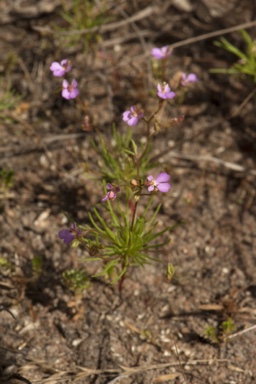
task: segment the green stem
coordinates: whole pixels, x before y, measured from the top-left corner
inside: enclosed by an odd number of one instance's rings
[[[126,273],[124,273],[121,278],[118,282],[118,288],[120,295],[123,288],[124,281],[126,276]],[[124,268],[124,266],[122,263],[122,268]]]
[[[136,201],[135,204],[133,211],[132,221],[131,224],[130,230],[132,233],[132,229],[133,231],[135,221],[137,208],[138,204],[138,201]]]

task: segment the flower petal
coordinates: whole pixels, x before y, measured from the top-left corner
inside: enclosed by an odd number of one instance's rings
[[[105,201],[109,200],[109,197],[110,193],[109,191],[106,195],[101,201]]]
[[[70,99],[70,93],[67,89],[63,89],[62,92],[62,97],[68,100]]]
[[[167,99],[171,99],[175,97],[176,95],[176,93],[171,91],[166,94],[167,98]]]
[[[78,83],[77,82],[74,78],[71,83],[74,88],[77,88]]]
[[[123,114],[123,121],[127,122],[130,118],[131,112],[129,111],[125,111]]]
[[[77,229],[77,227],[76,222],[73,222],[70,227],[71,230],[76,231]]]
[[[62,66],[57,62],[52,62],[51,66],[50,67],[51,70],[54,71],[62,69]]]
[[[188,75],[187,78],[187,82],[197,82],[198,80],[198,78],[196,74],[192,73]]]
[[[151,51],[152,56],[156,59],[159,60],[166,58],[171,55],[172,52],[171,51],[168,46],[163,46],[165,47],[157,48],[153,48]]]
[[[168,183],[161,183],[157,185],[157,189],[161,192],[165,192],[164,193],[169,191],[171,187],[172,186]]]
[[[164,56],[163,55],[160,49],[158,48],[153,48],[151,51],[152,57],[153,55],[156,59],[160,59]]]
[[[80,93],[78,89],[73,89],[70,93],[70,99],[72,99],[76,98],[79,94]]]
[[[131,117],[127,122],[129,126],[133,126],[137,124],[138,122],[138,118],[134,116],[135,117]]]
[[[62,83],[62,87],[66,89],[67,87],[68,89],[69,84],[67,80],[65,78]]]
[[[157,177],[156,180],[157,183],[161,183],[166,182],[170,180],[170,175],[169,175],[165,172],[160,173]]]
[[[59,238],[63,240],[66,245],[67,245],[73,241],[75,237],[70,231],[66,229],[63,229],[59,231]]]

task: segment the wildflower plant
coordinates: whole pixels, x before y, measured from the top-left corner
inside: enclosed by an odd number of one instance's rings
[[[56,35],[61,38],[61,42],[66,46],[82,45],[85,52],[94,47],[96,43],[101,41],[101,37],[97,30],[102,25],[110,19],[106,15],[108,11],[107,6],[104,0],[74,0],[70,2],[66,0],[61,0],[62,8],[60,15],[62,19],[62,23],[57,26],[55,24],[55,29],[57,30]],[[82,33],[80,32],[86,29],[86,33]]]
[[[76,292],[74,293],[78,293],[84,290],[90,286],[90,281],[89,277],[85,271],[83,270],[79,270],[71,269],[73,270],[65,271],[63,274],[63,280],[67,287],[68,286],[70,290]]]
[[[11,111],[15,109],[18,105],[22,98],[21,96],[15,93],[12,89],[10,82],[2,77],[0,77],[0,117],[3,121],[7,121],[13,122],[14,118],[10,112]]]
[[[252,39],[252,38],[245,30],[241,30],[240,32],[244,41],[245,45],[245,50],[241,50],[227,40],[226,38],[222,37],[219,41],[215,41],[214,44],[218,47],[222,48],[231,53],[235,55],[239,60],[229,68],[218,68],[210,70],[213,73],[220,73],[236,75],[246,75],[250,77],[255,84],[256,82],[256,41]]]
[[[161,129],[161,115],[167,103],[173,103],[177,92],[191,82],[195,82],[197,78],[195,74],[186,75],[182,73],[179,76],[180,81],[174,92],[163,77],[161,83],[155,85],[156,105],[150,114],[146,115],[141,106],[135,104],[127,108],[122,115],[123,121],[126,125],[125,133],[113,126],[111,141],[95,128],[95,136],[91,142],[96,154],[96,164],[93,165],[95,182],[101,182],[103,186],[102,193],[99,203],[88,212],[88,224],[80,225],[74,222],[69,228],[60,229],[59,237],[65,244],[74,247],[81,246],[85,251],[84,261],[95,261],[100,263],[101,267],[94,276],[104,276],[114,283],[118,282],[121,291],[125,278],[132,268],[142,267],[149,263],[162,261],[161,255],[164,247],[170,240],[170,233],[176,226],[167,225],[162,227],[159,226],[158,216],[161,204],[155,204],[155,195],[168,194],[171,189],[171,175],[161,166],[153,161],[153,138]],[[171,54],[171,50],[167,47],[152,49],[152,55],[154,59],[166,62]],[[69,88],[70,84],[65,78],[65,91],[61,96],[67,99],[76,99],[79,93],[73,93],[71,98],[70,93],[78,89],[78,83],[74,79],[72,83],[73,89]],[[135,140],[136,125],[144,127],[145,141]],[[167,277],[169,281],[174,273],[174,269],[170,261],[166,259]],[[172,126],[183,121],[183,115],[170,118],[169,125]],[[72,275],[79,283],[80,275],[73,271],[65,275],[65,279],[72,279]],[[93,130],[88,115],[84,117],[85,125],[85,131]],[[60,66],[64,66],[62,76],[66,75],[67,61],[61,61]],[[53,72],[59,68],[56,63],[50,67],[54,76],[61,77]],[[159,168],[158,173],[155,168]]]
[[[133,134],[132,130],[128,128],[124,133],[120,132],[113,126],[112,133],[112,139],[110,143],[106,137],[99,133],[97,139],[93,139],[91,143],[97,154],[97,156],[101,160],[91,166],[88,166],[88,177],[92,177],[92,172],[94,178],[99,178],[109,182],[115,181],[116,183],[120,184],[124,182],[128,183],[133,179],[137,177],[137,164],[139,160],[139,167],[140,165],[141,174],[145,175],[148,171],[157,165],[157,163],[153,161],[150,156],[152,149],[151,143],[147,143],[147,145],[139,144],[141,143],[136,144],[133,138]]]

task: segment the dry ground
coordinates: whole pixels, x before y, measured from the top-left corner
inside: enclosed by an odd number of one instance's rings
[[[249,330],[256,322],[256,225],[255,176],[256,152],[255,99],[251,99],[239,112],[239,107],[254,87],[249,80],[208,73],[210,68],[232,65],[234,58],[213,45],[213,39],[207,39],[175,49],[171,63],[173,72],[180,69],[198,74],[200,81],[186,96],[184,104],[167,113],[175,115],[183,112],[186,117],[183,123],[170,130],[164,130],[155,139],[156,155],[164,151],[161,161],[172,176],[172,191],[163,198],[160,222],[169,224],[184,219],[186,223],[175,231],[165,256],[177,268],[174,280],[167,282],[162,264],[135,271],[127,278],[121,297],[116,288],[101,280],[94,281],[88,290],[76,298],[63,284],[61,277],[62,272],[77,265],[82,250],[67,249],[56,235],[65,224],[63,212],[68,212],[79,222],[86,220],[88,208],[100,198],[92,182],[85,178],[84,165],[97,162],[90,144],[91,133],[85,133],[81,128],[82,118],[74,103],[65,101],[56,90],[60,82],[50,74],[49,66],[52,61],[68,57],[75,63],[74,76],[80,79],[81,94],[98,129],[110,137],[112,120],[122,129],[121,115],[125,108],[139,101],[147,111],[153,102],[148,92],[152,79],[149,53],[152,47],[172,44],[196,36],[248,22],[256,15],[253,1],[167,1],[106,1],[109,11],[104,25],[113,25],[98,32],[101,38],[85,55],[81,39],[70,47],[62,45],[63,36],[52,34],[54,26],[66,26],[60,15],[61,1],[5,1],[0,4],[1,17],[0,54],[1,98],[9,82],[15,93],[23,97],[10,109],[0,110],[0,168],[15,171],[13,188],[1,194],[0,207],[1,244],[0,256],[11,264],[0,269],[0,338],[0,383],[103,383],[142,384],[165,382],[203,384],[251,384],[256,382],[255,358],[256,350],[256,329]],[[208,326],[218,327],[226,318],[232,318],[236,326],[227,342],[211,343],[204,336]],[[32,262],[37,256],[42,258],[43,270],[36,275]],[[243,47],[238,32],[227,36],[234,44]],[[114,25],[118,21],[123,21],[122,25]]]

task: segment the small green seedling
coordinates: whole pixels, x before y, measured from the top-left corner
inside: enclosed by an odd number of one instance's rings
[[[84,270],[77,270],[73,269],[71,270],[65,271],[62,276],[63,276],[63,280],[65,285],[72,291],[76,293],[82,292],[90,286],[90,282],[89,278],[87,274]]]
[[[63,0],[62,3],[63,8],[60,15],[66,23],[65,28],[58,28],[58,30],[62,30],[66,32],[71,32],[61,36],[65,45],[74,46],[82,43],[85,53],[91,48],[98,42],[100,42],[101,38],[99,33],[92,29],[99,27],[109,21],[109,18],[106,17],[106,9],[105,2],[102,0],[100,2],[93,0],[94,1],[84,0],[73,0],[70,8],[70,2]],[[92,30],[85,33],[79,33],[80,31],[85,30]]]
[[[12,170],[4,169],[0,169],[0,192],[5,193],[11,188],[13,187],[14,171]]]
[[[205,336],[211,343],[215,344],[219,344],[227,341],[227,337],[234,331],[236,327],[234,322],[231,318],[227,318],[229,319],[222,321],[219,325],[215,326],[207,326],[205,330]]]

